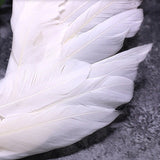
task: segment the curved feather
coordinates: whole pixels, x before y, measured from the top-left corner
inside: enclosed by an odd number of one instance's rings
[[[126,37],[130,37],[135,35],[139,29],[143,19],[143,14],[141,9],[133,9],[135,10],[130,10],[117,15],[101,23],[92,29],[87,32],[82,34],[75,38],[74,38],[64,45],[62,52],[63,56],[66,57],[73,57],[77,59],[91,63],[101,60],[118,52],[121,48],[123,44],[123,42]],[[105,47],[105,44],[109,44],[107,45]]]
[[[96,25],[101,23],[111,17],[117,14],[128,10],[137,8],[141,3],[141,0],[112,0],[114,1],[106,0],[99,0],[101,1],[96,1],[96,3],[89,8],[75,20],[70,24],[65,34],[63,41],[64,43],[71,39],[77,35],[83,32],[85,32],[91,29],[96,26]]]
[[[19,69],[20,70],[9,75],[4,79],[2,80],[1,85],[4,88],[0,88],[0,92],[3,93],[0,98],[1,99],[0,104],[0,115],[3,117],[7,117],[12,116],[16,114],[19,114],[33,111],[55,103],[61,99],[65,98],[70,91],[71,91],[84,81],[88,77],[90,69],[90,65],[86,63],[82,62],[75,61],[73,60],[61,65],[57,63],[52,64],[53,61],[47,59],[47,61],[34,66],[34,69],[31,70],[31,66],[28,65]],[[9,89],[7,88],[9,84]],[[42,66],[45,65],[45,68]],[[51,77],[52,71],[53,73]]]
[[[146,56],[151,49],[152,48],[152,44],[148,44],[150,45],[146,45],[134,48],[127,51],[125,51],[116,55],[103,60],[96,63],[92,65],[92,67],[89,78],[93,78],[94,77],[107,75],[110,76],[122,76],[130,79],[134,81],[136,77],[138,65],[140,63],[144,60]]]
[[[104,127],[112,121],[118,116],[118,112],[113,109],[106,109],[95,106],[90,106],[78,105],[73,107],[71,104],[67,106],[58,106],[57,109],[51,108],[41,111],[35,113],[25,114],[17,117],[13,117],[6,120],[3,120],[0,124],[0,141],[1,139],[0,148],[1,146],[0,154],[0,158],[4,160],[15,159],[41,152],[48,151],[51,149],[62,147],[73,143],[87,135],[92,133],[98,129]],[[12,131],[11,129],[14,125],[14,129]],[[16,142],[16,147],[11,147],[15,145]]]

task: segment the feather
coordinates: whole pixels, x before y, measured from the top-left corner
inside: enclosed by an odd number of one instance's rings
[[[25,1],[13,0],[13,11],[11,23],[14,37],[13,40],[12,52],[7,71],[6,77],[0,81],[0,159],[7,160],[16,159],[62,147],[75,143],[84,137],[109,124],[120,114],[115,110],[118,106],[127,103],[132,99],[135,79],[139,63],[143,61],[152,47],[152,44],[141,46],[116,54],[121,48],[125,38],[133,37],[138,31],[143,20],[143,11],[137,8],[141,2],[140,0],[115,0],[111,1],[107,0],[92,1],[84,0],[80,1],[70,0],[48,1]]]
[[[30,70],[33,65],[18,69],[19,71],[11,74],[3,80],[1,85],[3,86],[2,91],[3,95],[1,96],[0,107],[0,114],[2,117],[6,117],[17,114],[21,114],[27,112],[31,112],[40,108],[48,105],[54,103],[67,95],[67,93],[74,89],[86,79],[89,73],[90,69],[90,65],[83,62],[79,62],[75,60],[66,63],[68,64],[61,66],[55,62],[54,66],[50,60],[33,66],[35,69]],[[10,85],[9,90],[7,85]],[[53,72],[52,77],[50,74]],[[45,68],[42,66],[45,65]],[[77,74],[74,73],[77,72]]]
[[[110,76],[110,75],[115,76],[122,76],[130,79],[134,81],[135,80],[138,66],[138,64],[144,60],[149,50],[151,50],[152,46],[152,44],[148,44],[150,45],[146,45],[134,48],[127,51],[125,51],[116,55],[98,62],[92,65],[92,67],[89,78],[90,77],[91,78],[99,76],[107,75]]]
[[[62,53],[65,54],[62,56],[66,56],[68,57],[72,56],[77,59],[91,63],[93,63],[103,59],[114,54],[121,49],[125,37],[130,37],[134,35],[136,35],[135,34],[139,28],[142,22],[143,17],[142,10],[138,9],[133,9],[135,10],[130,10],[117,15],[101,23],[92,29],[85,33],[84,33],[77,37],[72,39],[72,40],[65,45],[64,46]],[[109,44],[107,45],[105,47],[105,44]]]
[[[118,116],[118,112],[113,109],[106,109],[99,107],[95,106],[91,106],[77,105],[75,106],[69,105],[67,106],[57,106],[56,112],[52,107],[48,109],[33,113],[25,114],[17,117],[13,117],[3,121],[0,125],[1,129],[0,134],[1,147],[0,158],[4,160],[7,159],[15,159],[23,157],[28,155],[42,152],[47,151],[51,149],[62,147],[73,143],[79,140],[85,136],[92,133],[98,129],[103,127],[108,124],[112,121]],[[14,130],[9,130],[13,127],[14,125]],[[16,147],[12,147],[16,144]]]
[[[98,24],[103,22],[104,21],[117,14],[128,10],[137,8],[140,5],[141,1],[139,0],[112,0],[114,1],[106,0],[101,0],[97,2],[89,8],[75,20],[70,24],[66,32],[63,40],[64,42],[69,41],[66,39],[70,39],[72,38],[78,34],[82,32],[85,32],[91,29],[97,25]]]

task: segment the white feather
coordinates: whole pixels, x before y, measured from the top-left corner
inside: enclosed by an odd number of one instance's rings
[[[112,121],[118,116],[118,112],[113,109],[106,109],[96,106],[91,106],[77,105],[75,106],[71,105],[65,106],[56,106],[57,108],[53,107],[38,112],[26,114],[17,117],[13,117],[2,121],[0,125],[1,128],[0,133],[0,141],[1,141],[0,145],[1,149],[0,154],[0,158],[4,160],[7,159],[15,159],[23,157],[31,154],[40,153],[45,151],[49,151],[51,149],[62,147],[73,143],[79,140],[85,136],[92,133],[98,129],[104,127]],[[11,129],[14,125],[14,129],[12,131]]]
[[[56,24],[56,19],[58,15],[59,17],[59,7],[58,7],[62,2],[62,0],[57,1],[53,1],[47,0],[47,2],[42,5],[42,1],[35,0],[33,4],[33,0],[26,1],[14,0],[13,3],[13,12],[11,21],[12,25],[13,33],[13,38],[12,53],[11,55],[7,73],[14,71],[19,66],[22,64],[26,63],[30,63],[37,62],[43,59],[44,57],[45,52],[46,48],[43,46],[47,43],[43,31],[47,29],[46,24],[47,23],[52,20]],[[55,30],[53,25],[52,28],[52,33],[51,33],[54,37],[54,41],[59,39],[57,38],[60,37],[60,32],[58,35],[57,31],[57,27],[55,25]],[[58,30],[62,30],[61,29],[59,25]],[[57,33],[57,36],[54,35]]]
[[[133,88],[139,63],[143,61],[148,53],[152,48],[151,44],[139,47],[117,54],[116,53],[121,49],[124,39],[135,35],[140,27],[143,19],[143,14],[141,9],[137,9],[141,2],[140,0],[114,0],[110,2],[109,0],[90,1],[86,0],[79,1],[71,0],[47,1],[25,1],[13,0],[12,30],[14,34],[12,52],[6,76],[0,83],[0,146],[0,159],[6,160],[19,158],[47,151],[72,144],[78,141],[84,137],[105,126],[112,122],[119,114],[115,109],[119,106],[130,101],[133,95]]]
[[[134,35],[138,30],[141,24],[143,19],[143,15],[142,10],[138,9],[133,9],[135,10],[130,10],[117,15],[101,23],[92,29],[87,32],[82,34],[77,37],[76,37],[71,40],[66,44],[65,43],[62,52],[62,54],[67,57],[71,57],[71,56],[77,59],[91,63],[93,63],[103,59],[114,54],[121,49],[125,37],[130,37]],[[104,44],[109,44],[107,45]]]
[[[72,38],[78,34],[82,32],[85,32],[96,26],[97,24],[101,23],[107,19],[119,13],[123,12],[127,10],[136,8],[140,5],[141,1],[142,0],[112,0],[114,1],[106,0],[102,0],[98,1],[94,1],[97,2],[89,8],[75,20],[70,24],[66,32],[64,37],[63,42],[65,42]]]
[[[146,45],[134,48],[127,51],[123,52],[111,57],[98,62],[92,65],[92,67],[89,78],[93,78],[94,77],[107,75],[110,76],[122,76],[130,79],[134,81],[135,80],[138,66],[139,63],[143,61],[148,53],[149,49],[150,51],[152,47],[152,44],[148,44],[150,45]]]

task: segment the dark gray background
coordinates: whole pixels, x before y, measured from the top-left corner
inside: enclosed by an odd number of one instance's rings
[[[75,144],[68,147],[62,149],[58,149],[47,153],[25,158],[22,160],[47,160],[51,159],[62,160],[160,160],[160,0],[144,0],[142,7],[144,9],[145,19],[141,29],[137,36],[132,39],[126,40],[125,44],[123,49],[129,49],[129,48],[148,43],[153,42],[154,44],[152,52],[148,55],[145,61],[140,65],[136,82],[134,96],[131,102],[124,106],[119,108],[124,112],[121,116],[110,125],[85,138],[81,141]],[[11,11],[10,7],[6,4],[0,11],[0,74],[1,78],[4,75],[7,64],[11,46],[11,38],[12,36],[10,28],[9,22]]]

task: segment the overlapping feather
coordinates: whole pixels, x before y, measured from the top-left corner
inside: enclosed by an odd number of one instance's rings
[[[145,59],[146,55],[151,50],[152,44],[139,47],[117,54],[116,53],[121,49],[124,39],[135,35],[139,29],[143,19],[143,13],[141,9],[137,9],[141,2],[140,0],[107,0],[91,1],[85,0],[79,1],[71,0],[45,1],[27,1],[13,0],[12,30],[14,34],[12,51],[6,76],[0,83],[0,143],[0,159],[6,160],[11,159],[15,159],[69,145],[75,142],[112,122],[119,114],[115,109],[120,105],[130,101],[133,94],[133,82],[136,76],[138,64]]]

